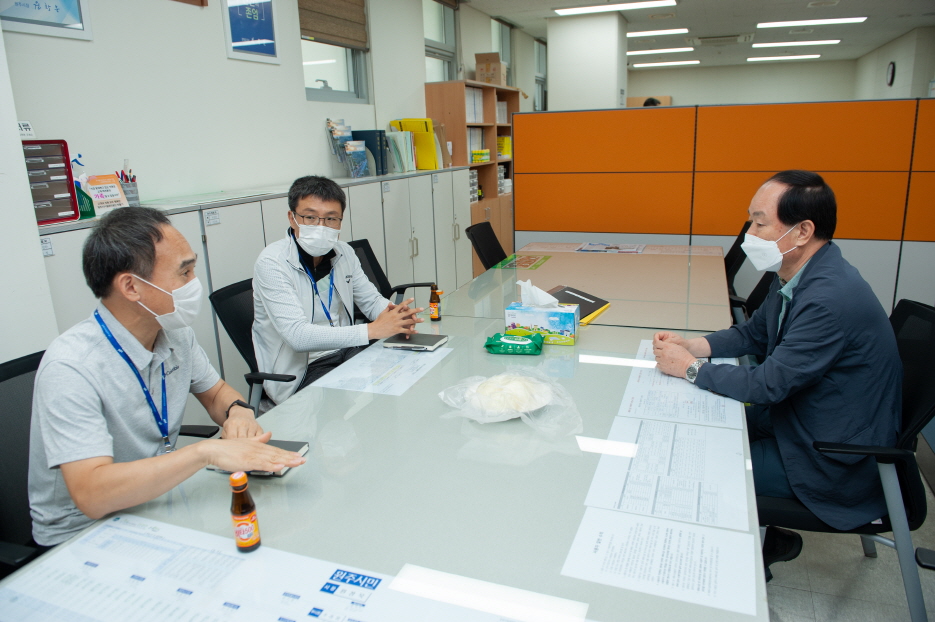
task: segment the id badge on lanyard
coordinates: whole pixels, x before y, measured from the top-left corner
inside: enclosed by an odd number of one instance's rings
[[[331,327],[335,326],[334,322],[330,314],[330,308],[332,304],[334,289],[334,268],[332,267],[330,274],[329,297],[327,307],[325,304],[320,294],[315,281],[307,266],[303,266],[311,282],[313,289],[315,295],[318,299],[326,317]]]
[[[161,364],[162,380],[162,414],[157,408],[149,390],[139,371],[109,329],[96,309],[94,315],[105,336],[117,352],[128,365],[135,375],[140,385],[152,413],[158,429],[162,437],[163,444],[157,456],[174,451],[169,438],[165,364]]]

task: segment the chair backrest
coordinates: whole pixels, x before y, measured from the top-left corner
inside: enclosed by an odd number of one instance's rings
[[[736,295],[734,284],[734,280],[738,271],[746,259],[746,255],[741,246],[746,233],[751,225],[751,221],[747,220],[744,224],[740,232],[734,241],[724,258],[728,290],[730,295]]]
[[[16,544],[25,545],[31,541],[32,523],[29,509],[28,488],[29,441],[34,381],[43,351],[0,364],[0,401],[3,411],[3,432],[0,436],[0,506],[0,541]]]
[[[768,295],[770,287],[776,275],[774,272],[766,272],[748,296],[743,306],[748,318],[751,317],[756,310],[763,304]]]
[[[256,360],[252,337],[252,328],[254,320],[254,307],[252,283],[252,278],[232,284],[215,291],[209,295],[209,299],[218,318],[237,349],[248,365],[251,372],[255,373],[259,371]]]
[[[373,251],[368,239],[358,239],[348,243],[354,250],[360,262],[362,268],[367,277],[380,293],[385,298],[389,299],[392,295],[392,286],[377,259]]]
[[[915,450],[917,436],[921,431],[935,416],[935,384],[932,380],[931,362],[932,354],[935,349],[935,307],[904,299],[899,301],[889,319],[894,331],[903,368],[902,413],[902,430],[896,446],[902,449]]]
[[[472,244],[485,270],[506,259],[506,255],[490,223],[486,221],[465,228],[465,232]]]

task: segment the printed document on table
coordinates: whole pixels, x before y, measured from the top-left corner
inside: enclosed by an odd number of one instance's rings
[[[383,347],[379,344],[375,344],[312,383],[312,386],[399,396],[403,394],[429,371],[451,352],[453,348],[440,348],[432,352],[417,352],[397,350]]]
[[[586,243],[564,243],[534,242],[526,245],[516,253],[531,252],[574,252],[583,247]]]
[[[592,252],[611,253],[638,254],[642,252],[646,246],[645,244],[618,244],[596,243],[584,243],[576,252]]]
[[[745,531],[749,528],[746,491],[746,472],[741,431],[737,430],[625,417],[616,417],[607,439],[632,447],[632,457],[605,454],[601,457],[584,504],[590,506]]]
[[[658,419],[683,423],[699,424],[738,429],[743,429],[744,408],[741,402],[703,390],[684,379],[666,375],[656,368],[643,368],[635,367],[631,372],[619,411],[618,416]],[[641,360],[654,360],[651,340],[642,340],[636,359]]]
[[[238,553],[232,538],[225,538],[130,515],[117,515],[83,533],[77,540],[47,553],[15,576],[0,583],[0,622],[40,621],[45,622],[114,621],[154,622],[168,620],[214,622],[237,620],[407,622],[414,620],[437,620],[498,622],[501,617],[393,590],[390,576],[263,547],[246,554]]]
[[[673,599],[751,615],[756,615],[755,546],[754,535],[588,507],[585,513],[562,570],[562,575]]]

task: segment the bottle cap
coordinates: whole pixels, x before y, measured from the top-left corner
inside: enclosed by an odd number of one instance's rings
[[[243,486],[247,484],[247,476],[245,472],[241,471],[239,472],[235,472],[230,475],[230,485],[236,487]]]
[[[442,290],[436,290],[436,292],[440,295],[444,293],[444,291]]]

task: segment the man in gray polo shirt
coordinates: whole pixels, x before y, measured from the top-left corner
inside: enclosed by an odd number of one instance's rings
[[[83,270],[89,286],[100,301],[92,316],[63,333],[47,349],[36,376],[30,440],[29,494],[35,542],[45,547],[61,543],[101,516],[157,498],[210,463],[226,470],[275,470],[304,463],[305,458],[265,444],[272,434],[263,432],[240,394],[218,377],[189,325],[201,306],[202,290],[193,268],[197,258],[184,238],[161,211],[145,208],[123,208],[109,213],[95,226],[83,248]],[[174,451],[189,391],[195,395],[215,422],[223,426],[222,439],[205,440]]]

